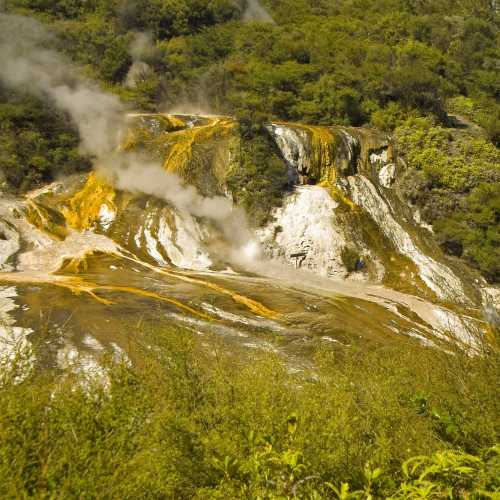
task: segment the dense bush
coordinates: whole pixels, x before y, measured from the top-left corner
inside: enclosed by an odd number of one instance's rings
[[[473,99],[462,96],[458,96],[448,101],[448,107],[451,112],[469,119],[473,122],[481,126],[485,131],[490,140],[498,147],[500,143],[500,104],[497,100],[483,96],[479,98]]]
[[[263,2],[277,23],[239,23],[246,2],[227,0],[99,0],[83,1],[7,0],[7,9],[13,12],[32,13],[50,24],[63,37],[61,47],[77,61],[89,65],[98,77],[118,85],[123,79],[132,61],[127,51],[131,32],[149,32],[160,54],[155,63],[157,92],[148,92],[153,103],[177,105],[181,101],[205,105],[218,112],[233,112],[241,106],[284,119],[297,119],[320,123],[362,124],[396,104],[406,113],[430,113],[445,121],[445,98],[463,95],[482,105],[497,100],[498,13],[494,3],[483,0],[457,3],[451,0],[424,2],[401,0],[338,1],[322,0],[281,0]],[[491,136],[497,137],[496,125],[490,120]]]
[[[57,175],[66,174],[89,167],[89,161],[78,154],[79,137],[68,117],[56,109],[51,103],[20,93],[8,91],[0,86],[0,174],[7,187],[22,190],[28,189],[42,182],[53,180]]]
[[[53,373],[35,374],[25,382],[0,386],[0,497],[5,498],[33,497],[98,498],[448,498],[494,498],[500,490],[499,474],[498,429],[499,401],[496,395],[500,364],[496,352],[473,358],[458,352],[454,355],[409,344],[399,347],[381,347],[369,352],[352,347],[341,349],[318,347],[313,370],[292,372],[286,361],[276,355],[253,355],[251,360],[220,349],[204,348],[187,331],[156,328],[154,349],[144,349],[136,366],[108,364],[107,384],[93,376],[85,381]]]
[[[230,171],[226,181],[236,203],[245,209],[251,221],[256,227],[265,223],[271,212],[272,208],[280,205],[283,197],[283,192],[291,185],[287,166],[280,156],[276,146],[268,133],[245,129],[246,123],[242,120],[241,131],[245,140],[242,141],[237,160]]]
[[[454,255],[464,258],[479,269],[492,281],[500,281],[500,153],[494,145],[482,138],[475,138],[468,135],[461,135],[449,129],[433,125],[430,120],[421,118],[408,121],[396,130],[396,138],[399,149],[407,161],[411,171],[406,173],[405,194],[421,208],[425,219],[434,224],[437,238],[444,250]]]

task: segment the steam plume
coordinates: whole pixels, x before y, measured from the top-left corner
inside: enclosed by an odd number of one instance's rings
[[[86,153],[102,158],[115,150],[119,142],[119,136],[123,126],[124,108],[117,97],[104,93],[95,85],[79,78],[73,67],[60,55],[47,47],[53,40],[40,24],[34,20],[19,16],[0,14],[0,78],[7,86],[31,92],[43,98],[49,97],[61,109],[67,111],[77,126],[80,133],[82,150]]]
[[[138,32],[135,35],[134,39],[131,44],[129,50],[133,62],[129,70],[125,80],[125,85],[132,88],[136,86],[138,82],[152,71],[150,66],[147,64],[146,60],[153,55],[155,50],[151,35],[147,33]]]
[[[259,0],[247,0],[247,7],[243,15],[243,21],[258,21],[269,22],[274,23],[274,20],[264,7],[259,3]]]
[[[95,85],[80,78],[77,71],[63,56],[47,47],[53,40],[39,22],[20,16],[0,14],[0,59],[2,63],[0,75],[0,80],[9,87],[26,90],[43,98],[49,97],[61,109],[69,113],[79,130],[82,149],[93,156],[100,171],[120,189],[152,195],[169,202],[177,208],[198,217],[206,217],[215,223],[223,233],[229,245],[228,259],[241,261],[242,249],[248,249],[248,242],[252,242],[252,236],[247,224],[244,212],[233,207],[231,201],[223,197],[208,198],[201,196],[193,186],[185,186],[177,175],[165,172],[159,165],[133,154],[117,153],[121,134],[125,127],[125,108],[117,97],[105,93]],[[139,38],[135,48],[138,54],[151,44],[147,39]]]
[[[253,241],[253,235],[247,223],[245,211],[233,206],[232,201],[223,196],[207,197],[202,196],[193,186],[185,185],[180,177],[172,173],[167,172],[158,164],[135,154],[128,154],[115,157],[113,161],[108,161],[105,167],[99,169],[101,174],[108,177],[116,188],[123,190],[151,195],[169,202],[179,210],[187,212],[196,217],[209,219],[214,222],[223,235],[226,242],[230,243],[229,248],[224,248],[225,256],[232,262],[243,265],[258,255],[258,246]]]

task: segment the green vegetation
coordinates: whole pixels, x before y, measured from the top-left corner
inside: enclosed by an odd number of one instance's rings
[[[39,183],[50,181],[57,175],[66,174],[89,167],[89,161],[79,155],[78,150],[79,140],[78,135],[72,126],[69,118],[50,105],[30,96],[6,90],[0,86],[0,181],[8,186],[22,191],[30,188]]]
[[[371,121],[380,123],[385,112],[393,114],[395,107],[406,113],[431,113],[446,122],[445,99],[462,95],[484,109],[497,109],[498,13],[494,3],[484,0],[456,2],[452,0],[423,1],[403,0],[336,1],[324,0],[270,0],[263,2],[277,23],[241,23],[241,17],[246,0],[112,0],[71,1],[7,0],[7,10],[36,16],[48,24],[59,36],[61,49],[93,75],[133,102],[154,105],[198,104],[220,113],[237,113],[240,109],[278,118],[330,124],[339,123],[359,125]],[[133,59],[129,50],[135,32],[148,32],[152,37],[153,45],[140,56],[152,71],[145,72],[136,88],[125,92],[121,86]]]
[[[242,141],[238,161],[234,165],[226,180],[228,186],[237,204],[245,209],[251,221],[257,226],[266,222],[270,215],[272,208],[280,205],[283,197],[283,192],[289,187],[290,181],[287,166],[280,156],[276,146],[269,136],[264,134],[254,136]]]
[[[403,183],[403,188],[407,196],[421,208],[423,217],[433,224],[439,242],[448,253],[464,258],[479,269],[492,281],[500,281],[500,153],[495,146],[483,138],[476,138],[454,132],[434,124],[428,119],[415,119],[406,122],[395,131],[398,148],[404,156],[410,168]]]
[[[292,372],[280,356],[254,353],[251,360],[222,349],[203,347],[190,332],[163,327],[142,340],[156,347],[139,350],[135,367],[108,362],[108,382],[91,377],[85,383],[71,376],[48,372],[36,373],[20,384],[5,383],[0,389],[0,497],[5,498],[301,498],[496,498],[500,491],[500,460],[498,444],[499,401],[496,392],[500,371],[497,351],[473,358],[458,352],[453,355],[411,344],[359,350],[355,345],[341,349],[317,345],[313,370]]]
[[[494,99],[483,97],[479,99],[474,99],[462,96],[458,96],[448,101],[448,107],[449,111],[459,116],[464,117],[481,126],[486,133],[488,138],[498,147],[500,140],[500,108]]]

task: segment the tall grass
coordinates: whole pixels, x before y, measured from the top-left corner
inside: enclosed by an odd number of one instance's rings
[[[40,372],[17,384],[6,384],[0,388],[0,498],[371,498],[481,498],[493,498],[500,493],[500,465],[497,447],[500,403],[497,392],[500,369],[498,352],[474,358],[458,353],[452,355],[412,345],[382,347],[368,351],[354,347],[341,350],[318,345],[312,371],[294,373],[283,359],[273,354],[257,354],[251,358],[232,355],[227,349],[205,348],[186,332],[166,327],[154,332],[154,348],[143,349],[139,361],[133,367],[104,360],[110,378],[107,384],[92,381],[83,385],[57,372]]]

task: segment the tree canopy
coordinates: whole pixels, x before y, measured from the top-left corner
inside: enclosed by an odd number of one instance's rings
[[[48,22],[61,39],[61,46],[75,61],[86,66],[92,74],[110,85],[120,85],[132,63],[129,50],[134,32],[147,32],[151,37],[155,50],[148,62],[154,71],[143,76],[147,82],[125,95],[133,102],[164,106],[194,103],[218,112],[236,113],[243,108],[274,117],[320,123],[343,123],[357,125],[368,123],[396,105],[406,112],[430,113],[445,121],[445,99],[462,95],[496,108],[499,90],[498,71],[499,45],[498,12],[495,2],[484,0],[363,0],[270,0],[263,2],[276,22],[241,22],[246,0],[77,0],[9,0],[6,7],[11,11],[32,14]]]
[[[420,205],[424,218],[435,224],[438,239],[447,252],[464,257],[493,280],[499,280],[498,258],[500,215],[498,203],[500,121],[499,82],[500,38],[498,6],[496,0],[261,0],[274,21],[247,19],[248,0],[6,0],[6,12],[35,16],[56,33],[57,47],[107,89],[116,93],[133,108],[144,110],[193,110],[234,115],[240,120],[242,135],[248,135],[245,155],[247,168],[234,175],[234,186],[241,203],[251,210],[253,197],[239,187],[246,185],[252,172],[269,173],[270,179],[250,182],[265,191],[267,200],[278,199],[283,173],[273,160],[273,152],[262,125],[266,120],[278,119],[317,124],[370,125],[394,133],[410,168],[403,195]],[[11,187],[25,189],[54,177],[57,172],[75,170],[89,163],[77,153],[78,138],[68,118],[51,108],[50,104],[12,92],[0,91],[0,168]],[[458,120],[481,130],[480,136],[467,139],[450,132]],[[488,208],[484,214],[481,200],[485,200]]]

